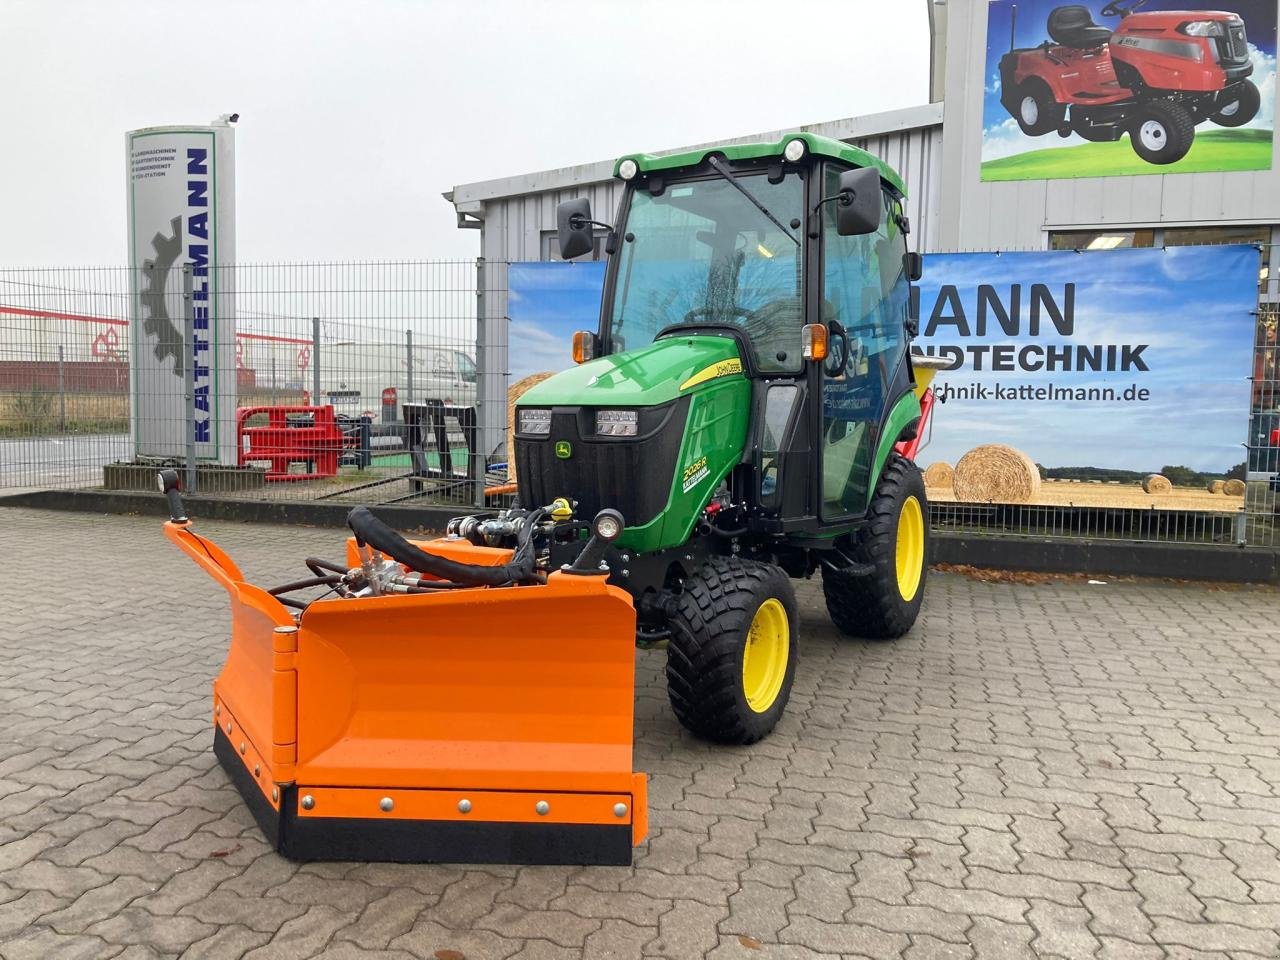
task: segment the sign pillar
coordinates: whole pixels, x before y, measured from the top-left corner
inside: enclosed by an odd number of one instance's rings
[[[236,388],[234,292],[235,233],[234,226],[234,133],[229,121],[205,126],[155,127],[131,131],[126,135],[131,283],[130,362],[131,432],[135,456],[186,456],[188,430],[194,434],[197,459],[230,466],[237,463],[235,428]],[[184,267],[191,268],[193,341],[184,350],[182,281]],[[184,399],[189,374],[194,401],[189,412]]]

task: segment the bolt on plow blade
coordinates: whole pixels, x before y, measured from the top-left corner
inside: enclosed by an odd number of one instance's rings
[[[224,553],[188,528],[169,524],[166,534],[229,591],[232,609],[232,636],[227,662],[214,684],[215,752],[275,848],[289,858],[502,863],[626,864],[647,830],[645,777],[632,771],[635,616],[630,597],[598,577],[553,573],[545,584],[314,601],[296,618],[270,594],[248,583]]]

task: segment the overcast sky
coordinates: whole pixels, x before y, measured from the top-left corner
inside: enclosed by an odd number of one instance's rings
[[[439,194],[458,184],[748,133],[911,106],[927,101],[928,43],[926,0],[878,4],[863,0],[576,2],[328,0],[324,2],[148,2],[144,0],[0,0],[0,265],[124,264],[126,259],[125,131],[145,126],[208,122],[221,113],[237,112],[237,246],[240,261],[468,257],[478,254],[478,235],[456,229],[453,209]]]

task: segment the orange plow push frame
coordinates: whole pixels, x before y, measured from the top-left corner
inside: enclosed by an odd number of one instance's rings
[[[605,577],[552,573],[542,585],[442,590],[434,593],[314,600],[299,616],[245,577],[227,554],[183,522],[169,521],[164,533],[228,592],[233,620],[227,659],[214,684],[215,753],[276,851],[292,859],[479,863],[630,864],[632,849],[647,833],[646,777],[632,769],[634,710],[634,609],[628,593],[606,584]],[[439,540],[417,543],[422,548],[467,563],[505,563],[511,552]]]

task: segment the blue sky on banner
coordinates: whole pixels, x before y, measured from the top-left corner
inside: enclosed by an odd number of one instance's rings
[[[536,372],[563,370],[572,365],[572,334],[579,329],[595,330],[598,325],[599,308],[605,262],[535,262],[513,263],[508,268],[508,316],[510,320],[508,366],[513,382]]]
[[[1046,466],[1091,466],[1154,472],[1167,463],[1221,473],[1244,459],[1243,443],[1247,429],[1259,255],[1253,246],[1198,247],[927,256],[920,291],[921,335],[916,347],[940,352],[948,346],[964,353],[961,368],[939,373],[937,384],[952,395],[936,412],[932,442],[920,453],[920,462],[954,461],[980,443],[1008,443]],[[1043,349],[1071,347],[1074,367],[1076,347],[1116,346],[1113,370],[1032,370]],[[1016,335],[1008,335],[988,307],[986,335],[978,336],[979,287],[986,283],[1008,309],[1015,283],[1020,288],[1021,316]],[[1068,285],[1073,285],[1074,309],[1061,331],[1044,308],[1038,336],[1030,331],[1031,284],[1042,284],[1060,309],[1065,306]],[[1010,371],[991,371],[990,345],[1010,344],[1017,359],[1030,346],[1025,363]],[[1072,390],[1072,399],[1035,398],[1032,390]],[[1124,369],[1125,346],[1140,359]],[[1126,394],[1146,389],[1149,399],[1125,398]],[[964,325],[955,321],[957,301],[962,306]]]

